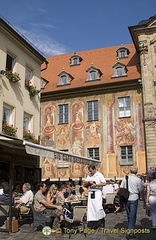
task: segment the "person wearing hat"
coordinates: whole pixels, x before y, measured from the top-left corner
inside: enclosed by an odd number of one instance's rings
[[[156,229],[156,171],[154,171],[152,175],[153,175],[153,179],[149,184],[148,182],[147,191],[147,195],[146,204],[149,205],[150,205],[150,210],[152,222],[152,229]]]

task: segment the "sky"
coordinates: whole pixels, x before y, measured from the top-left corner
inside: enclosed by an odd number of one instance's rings
[[[114,46],[118,46],[124,44],[131,44],[132,40],[129,31],[127,27],[137,25],[142,20],[148,19],[152,16],[156,14],[156,0],[81,0],[75,1],[77,0],[29,0],[25,1],[19,0],[9,0],[5,1],[1,1],[0,13],[3,18],[19,31],[33,44],[42,52],[45,57],[94,49]]]

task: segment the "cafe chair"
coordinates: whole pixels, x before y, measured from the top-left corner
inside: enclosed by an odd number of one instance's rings
[[[32,209],[33,217],[33,225],[31,229],[31,232],[35,232],[38,228],[38,227],[42,227],[42,228],[46,226],[52,222],[52,219],[50,217],[46,217],[42,212],[36,212],[33,205],[34,204],[30,205],[31,209]]]
[[[19,210],[18,223],[19,221],[19,226],[21,226],[25,223],[28,223],[31,228],[31,225],[33,221],[33,216],[32,207],[28,207],[28,211],[25,213],[21,213]]]
[[[117,193],[107,193],[105,199],[106,200],[104,204],[104,209],[106,213],[112,212],[113,211],[114,213],[115,209],[115,206],[114,201],[116,194]]]
[[[65,218],[66,222],[68,223],[67,226],[70,229],[69,234],[69,238],[71,238],[72,229],[78,229],[78,226],[82,225],[82,227],[80,227],[84,230],[83,232],[86,238],[85,226],[85,222],[84,218],[86,214],[87,208],[86,206],[74,206],[73,213],[73,217],[72,219],[68,218]]]

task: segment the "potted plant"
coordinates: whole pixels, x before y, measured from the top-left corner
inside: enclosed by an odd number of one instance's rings
[[[13,74],[12,70],[10,70],[6,69],[5,74],[5,75],[9,80],[11,82],[15,83],[19,81],[20,80],[22,79],[20,78],[18,73],[14,72]]]
[[[40,144],[38,140],[36,138],[35,140],[35,135],[34,134],[30,132],[30,130],[26,131],[24,131],[23,134],[23,139],[25,139],[25,140],[33,143]]]
[[[29,95],[31,99],[32,98],[37,94],[38,94],[38,90],[37,92],[36,87],[33,86],[31,81],[29,80],[25,80],[25,88],[29,91]]]
[[[14,128],[13,125],[9,125],[8,123],[4,122],[2,128],[2,132],[5,134],[10,136],[14,136],[15,137],[16,136],[17,128]]]

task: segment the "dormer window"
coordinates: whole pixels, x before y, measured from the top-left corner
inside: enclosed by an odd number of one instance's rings
[[[114,73],[112,77],[114,78],[115,77],[123,77],[127,76],[126,71],[127,73],[127,69],[126,66],[122,63],[119,62],[117,63],[113,66],[114,70]]]
[[[100,78],[102,74],[102,72],[97,68],[93,66],[91,66],[91,67],[86,70],[86,71],[88,74],[88,79],[87,77],[86,81],[95,81],[100,80]]]
[[[117,52],[117,59],[121,59],[128,58],[129,53],[130,53],[128,49],[124,47],[119,48],[116,52]]]
[[[58,73],[59,81],[58,86],[60,86],[69,85],[70,83],[73,79],[73,78],[68,72],[62,71],[59,75]]]
[[[78,55],[76,53],[70,57],[70,66],[73,66],[80,65],[80,63],[82,60],[82,58]]]

